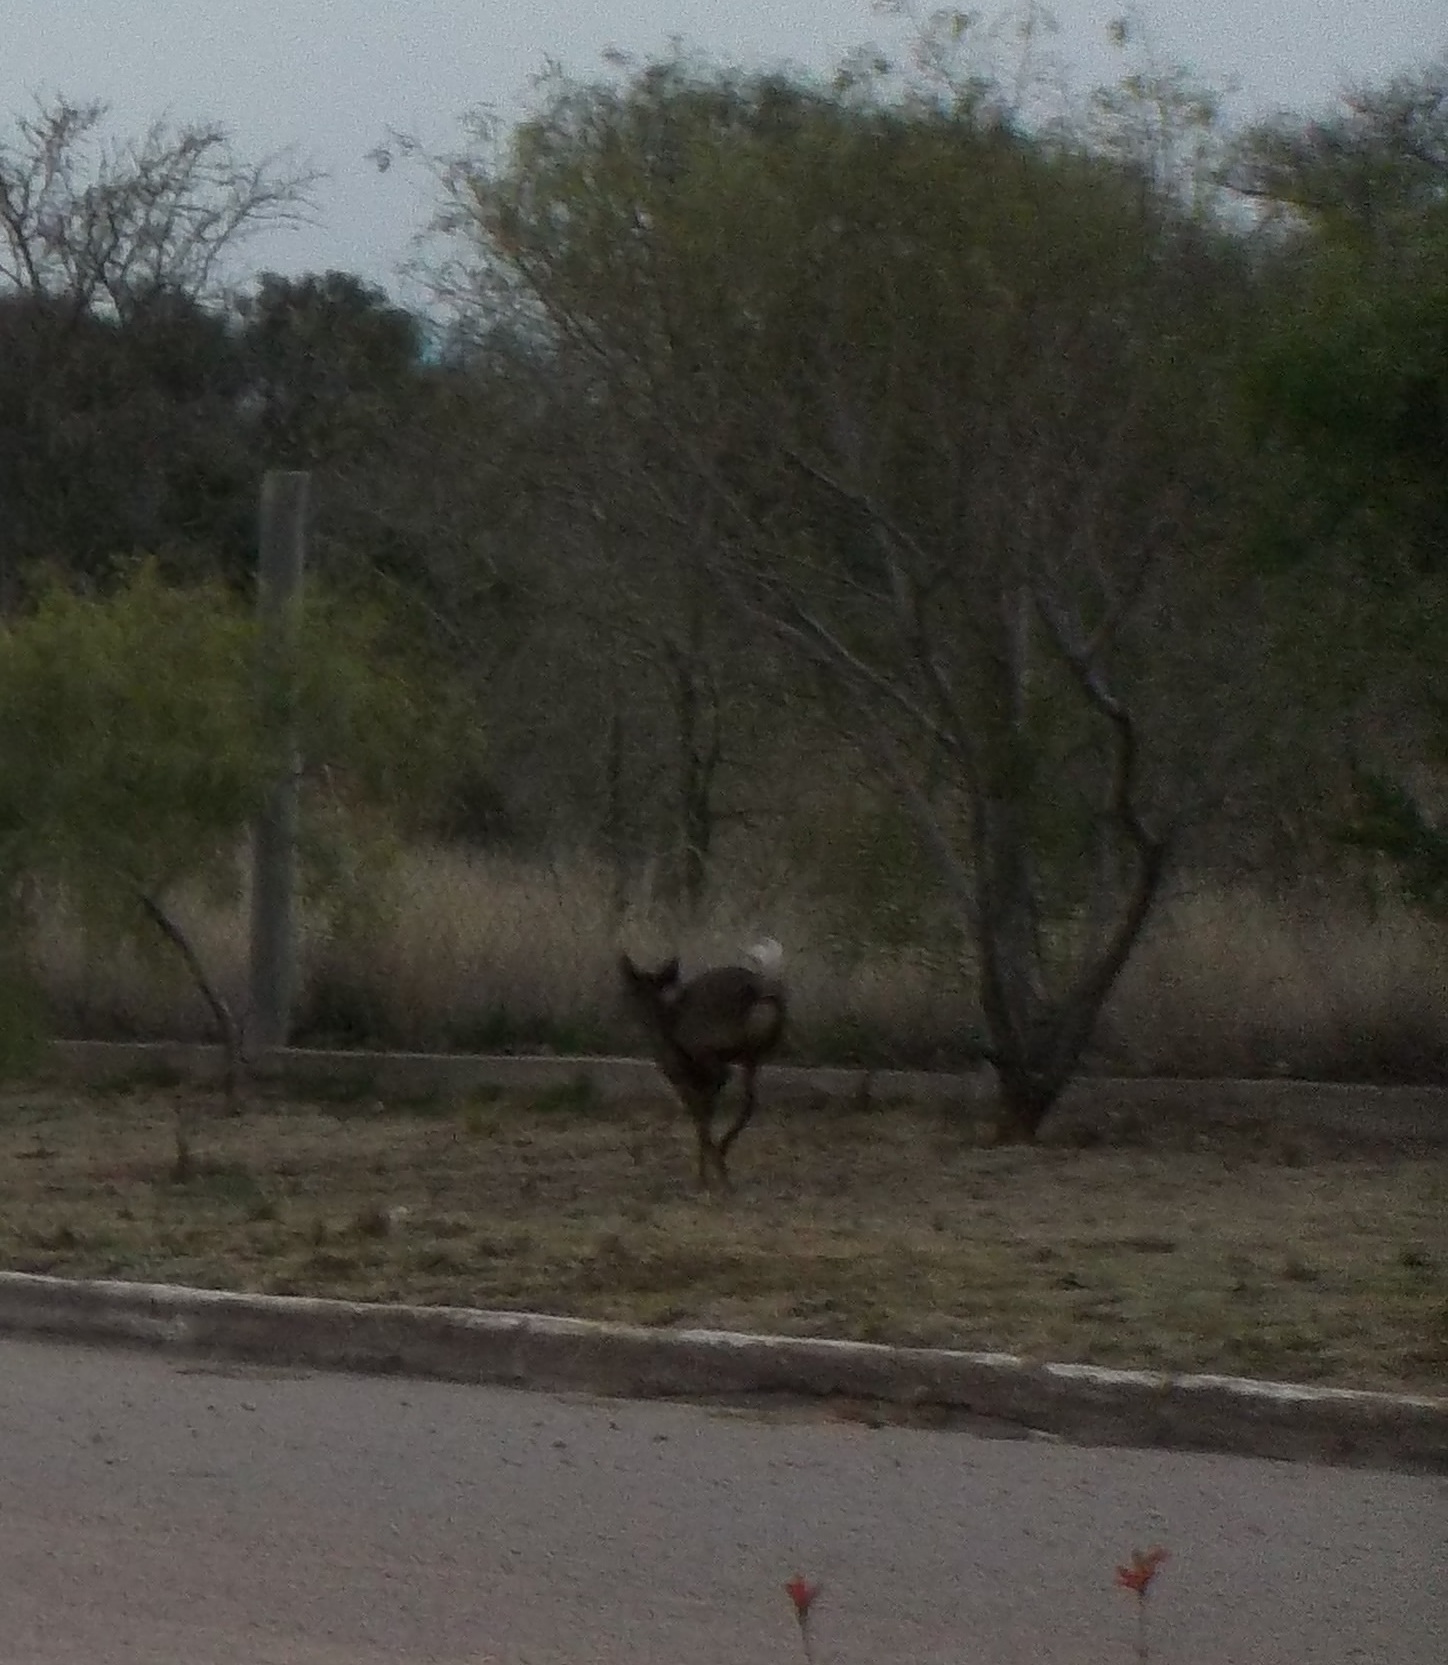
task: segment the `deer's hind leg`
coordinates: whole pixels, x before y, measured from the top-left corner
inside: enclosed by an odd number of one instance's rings
[[[757,1062],[748,1059],[741,1066],[743,1102],[735,1119],[718,1141],[715,1151],[719,1173],[725,1185],[732,1188],[727,1171],[727,1157],[734,1143],[752,1118],[756,1105],[756,1093],[755,1089]]]
[[[697,1142],[697,1185],[700,1192],[707,1192],[711,1187],[711,1174],[716,1154],[710,1132],[710,1118],[708,1114],[695,1113],[694,1118]]]
[[[710,1153],[715,1175],[719,1189],[725,1193],[732,1192],[733,1184],[727,1168],[727,1153],[721,1142],[711,1145]]]
[[[719,1092],[727,1079],[727,1070],[692,1063],[689,1068],[681,1070],[674,1076],[674,1086],[694,1125],[697,1149],[697,1181],[700,1192],[711,1190],[711,1176],[719,1170],[719,1153],[713,1138],[713,1121]]]

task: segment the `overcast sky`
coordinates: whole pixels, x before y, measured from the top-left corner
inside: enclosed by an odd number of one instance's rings
[[[404,168],[381,174],[365,157],[391,126],[446,145],[463,110],[481,103],[515,116],[531,77],[551,57],[575,74],[590,74],[609,45],[644,54],[666,50],[670,36],[727,62],[828,67],[861,44],[899,45],[903,27],[865,0],[0,0],[0,112],[5,125],[37,95],[107,100],[119,129],[136,130],[158,116],[224,121],[250,154],[290,146],[332,175],[322,194],[322,225],[252,249],[250,260],[287,271],[341,267],[389,284],[423,211],[419,179]],[[1378,79],[1448,51],[1448,0],[1148,0],[1139,8],[1164,49],[1216,83],[1235,78],[1245,107],[1307,109],[1324,103],[1344,81]],[[1087,82],[1111,74],[1105,26],[1124,9],[1123,0],[1061,0],[1052,8],[1063,27],[1057,46]],[[985,0],[978,8],[989,16],[1001,9]]]

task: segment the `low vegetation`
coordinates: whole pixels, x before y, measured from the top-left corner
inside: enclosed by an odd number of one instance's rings
[[[274,1292],[560,1312],[595,1318],[1018,1352],[1051,1359],[1230,1373],[1343,1386],[1440,1390],[1448,1365],[1448,1264],[1442,1233],[1448,1174],[1442,1151],[1346,1141],[1341,1134],[1200,1120],[1108,1121],[1094,1144],[1068,1114],[1038,1148],[984,1149],[985,1128],[960,1115],[911,1109],[762,1111],[736,1167],[734,1199],[699,1201],[691,1187],[692,1144],[683,1113],[643,1106],[604,1111],[584,1091],[424,1105],[258,1101],[236,1118],[192,1094],[199,1129],[195,1175],[182,1185],[168,1178],[175,1093],[155,1089],[81,1098],[37,1089],[0,1103],[0,1262],[12,1269]]]
[[[783,941],[792,1003],[786,1056],[813,1064],[958,1068],[975,1060],[978,1037],[960,1018],[971,1006],[967,964],[928,945],[883,943],[847,911],[814,897],[802,879],[735,868],[694,923],[681,922],[666,898],[642,886],[619,912],[606,868],[581,856],[555,862],[415,847],[393,869],[389,903],[340,931],[317,928],[306,936],[297,1043],[403,1049],[643,1053],[643,1039],[618,999],[616,957],[621,941],[646,959],[679,949],[688,965],[733,955],[764,933]],[[1088,1063],[1092,1070],[1127,1074],[1272,1076],[1430,1083],[1448,1080],[1448,939],[1434,921],[1397,907],[1370,908],[1348,893],[1276,902],[1248,889],[1207,888],[1169,900],[1118,984]],[[53,1025],[63,1037],[212,1039],[210,1015],[179,967],[122,949],[100,953],[68,915],[51,909],[41,934],[41,977]],[[222,987],[240,1003],[245,989],[247,912],[245,897],[235,904],[192,899],[177,909]]]

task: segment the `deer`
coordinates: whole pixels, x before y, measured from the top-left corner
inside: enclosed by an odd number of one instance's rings
[[[638,967],[625,952],[620,954],[619,966],[626,998],[648,1034],[656,1062],[694,1122],[697,1139],[697,1180],[700,1191],[709,1191],[715,1179],[723,1191],[732,1189],[727,1163],[730,1150],[755,1113],[756,1077],[761,1062],[777,1047],[785,1030],[787,998],[778,970],[783,950],[770,938],[748,950],[749,965],[726,965],[708,969],[684,981],[677,955],[652,972]],[[735,1064],[741,1069],[743,1102],[734,1120],[717,1141],[712,1132],[718,1102]]]

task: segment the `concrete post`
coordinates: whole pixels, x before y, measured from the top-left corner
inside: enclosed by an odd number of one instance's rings
[[[296,985],[295,890],[299,762],[291,735],[286,741],[287,769],[271,790],[254,828],[248,1041],[263,1048],[287,1044]],[[261,491],[257,601],[263,663],[283,661],[292,645],[304,570],[310,473],[272,470],[265,475]]]

